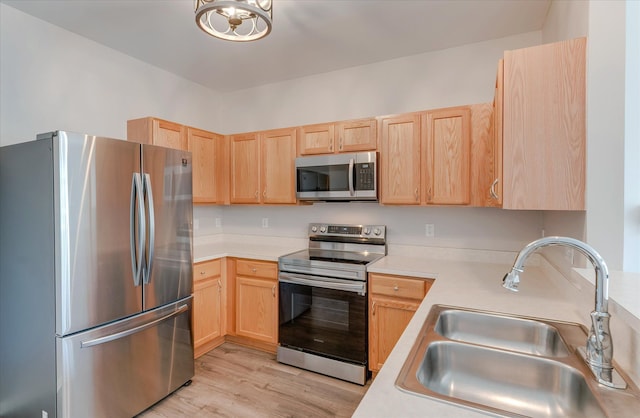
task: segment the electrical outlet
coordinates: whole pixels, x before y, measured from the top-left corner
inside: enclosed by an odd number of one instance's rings
[[[216,219],[215,217],[215,227],[217,228],[221,228],[221,218],[217,217]]]
[[[435,225],[433,224],[425,224],[425,236],[431,238],[433,238],[435,235]]]
[[[268,228],[269,226],[269,218],[262,218],[262,227],[264,228]]]

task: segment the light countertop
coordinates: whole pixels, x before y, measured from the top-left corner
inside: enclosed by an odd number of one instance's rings
[[[516,253],[503,252],[420,248],[416,247],[390,248],[388,255],[370,266],[367,271],[372,272],[436,279],[431,288],[353,415],[360,418],[391,417],[460,417],[485,416],[483,413],[400,391],[394,383],[433,304],[440,304],[580,323],[586,326],[593,303],[593,286],[579,284],[580,291],[544,261],[533,256],[522,275],[518,293],[511,292],[501,287],[501,280],[511,267]],[[277,262],[279,256],[307,248],[307,239],[219,235],[194,240],[194,261],[199,262],[228,256]],[[638,347],[640,343],[640,320],[631,309],[632,315],[614,305],[612,316],[612,337],[625,335],[623,343],[616,347],[614,360],[621,364],[637,383],[640,372]],[[619,322],[619,311],[625,314],[624,320],[630,319],[632,324],[620,331],[614,319]],[[617,294],[616,287],[623,281],[611,279],[610,283],[611,295]]]
[[[485,416],[486,414],[400,391],[395,386],[395,381],[416,339],[429,311],[434,304],[448,305],[580,323],[586,326],[589,319],[589,310],[575,300],[571,285],[561,277],[550,277],[544,266],[528,266],[522,275],[518,293],[511,292],[501,287],[502,277],[511,269],[511,264],[458,261],[445,261],[391,255],[375,263],[368,271],[378,273],[411,275],[436,279],[433,285],[355,412],[354,417],[370,418],[381,417],[460,417]],[[629,352],[633,347],[618,347],[620,352],[627,351],[627,357],[636,357],[638,353]]]

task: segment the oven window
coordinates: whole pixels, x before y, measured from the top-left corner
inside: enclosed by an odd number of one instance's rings
[[[343,164],[341,165],[329,165],[310,167],[297,167],[297,182],[298,192],[339,191],[349,191],[349,164]]]
[[[366,364],[367,353],[366,326],[367,319],[366,312],[366,304],[367,298],[356,293],[339,290],[334,290],[289,283],[280,282],[279,333],[279,342],[283,345],[340,360],[362,364]]]

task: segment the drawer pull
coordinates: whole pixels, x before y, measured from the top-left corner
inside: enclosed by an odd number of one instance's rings
[[[200,274],[203,275],[205,274],[205,271],[201,271]]]

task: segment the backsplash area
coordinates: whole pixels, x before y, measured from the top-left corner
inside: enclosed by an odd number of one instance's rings
[[[543,221],[541,211],[510,211],[492,208],[446,207],[409,207],[383,206],[376,203],[353,202],[341,203],[317,203],[313,205],[285,206],[194,206],[194,236],[199,237],[224,233],[231,234],[307,238],[307,226],[309,222],[383,224],[388,227],[388,244],[491,250],[517,251],[530,241],[540,237]],[[433,237],[426,237],[426,225],[433,225]]]

